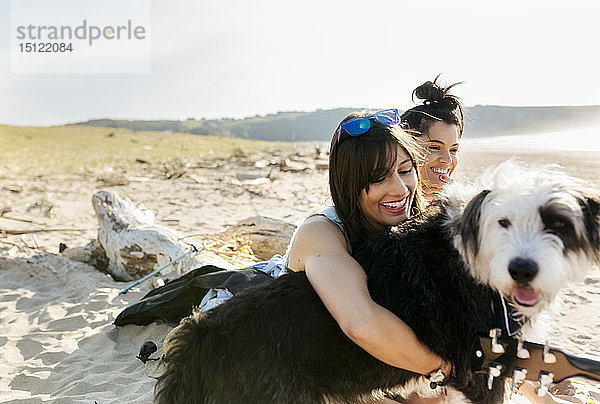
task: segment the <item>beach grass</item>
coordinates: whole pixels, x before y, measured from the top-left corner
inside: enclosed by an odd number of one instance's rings
[[[247,153],[257,150],[271,150],[283,147],[280,143],[201,135],[144,131],[135,131],[124,129],[80,126],[30,127],[0,125],[0,168],[4,168],[14,173],[34,175],[64,173],[82,173],[106,167],[126,168],[134,164],[138,159],[153,164],[175,159],[192,161],[225,158],[240,150]]]

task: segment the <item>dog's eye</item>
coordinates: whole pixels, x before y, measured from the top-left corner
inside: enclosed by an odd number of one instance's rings
[[[556,220],[547,227],[554,229],[558,229],[566,227],[566,223],[563,221]]]
[[[503,228],[508,228],[511,224],[510,220],[506,218],[501,218],[503,219],[499,219],[498,222]]]

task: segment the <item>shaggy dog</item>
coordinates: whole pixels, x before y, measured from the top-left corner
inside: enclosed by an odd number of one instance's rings
[[[414,331],[420,340],[444,359],[453,363],[456,375],[449,382],[448,396],[458,397],[463,402],[498,403],[503,401],[504,383],[496,381],[492,391],[487,390],[485,375],[472,373],[469,357],[475,334],[503,325],[506,332],[512,333],[510,322],[524,324],[548,304],[567,281],[580,279],[598,260],[599,234],[599,201],[584,194],[576,181],[558,172],[526,170],[503,164],[492,173],[490,183],[467,203],[452,190],[423,214],[411,219],[389,235],[366,244],[354,255],[367,273],[372,298],[404,320]],[[155,390],[155,403],[295,403],[368,402],[385,392],[420,389],[426,380],[423,376],[387,365],[372,357],[346,337],[310,285],[304,272],[287,274],[264,285],[248,289],[204,314],[197,313],[185,320],[169,334],[164,345],[165,373],[159,378]]]

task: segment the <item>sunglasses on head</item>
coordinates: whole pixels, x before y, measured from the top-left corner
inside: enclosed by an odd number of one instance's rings
[[[373,119],[382,124],[388,126],[398,125],[400,121],[400,115],[398,109],[393,109],[388,109],[379,111],[371,115],[353,118],[343,122],[340,125],[340,133],[338,137],[338,141],[341,136],[342,131],[346,131],[350,135],[355,136],[362,135],[370,129],[371,125],[370,120]]]

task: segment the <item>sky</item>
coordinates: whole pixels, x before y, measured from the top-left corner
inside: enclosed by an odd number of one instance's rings
[[[467,105],[600,105],[600,58],[598,52],[600,2],[573,0],[568,1],[506,0],[501,1],[457,0],[400,1],[396,0],[355,1],[211,0],[135,0],[148,3],[150,61],[146,72],[121,74],[89,74],[83,73],[39,74],[10,72],[11,0],[0,0],[0,123],[22,125],[52,125],[98,118],[137,119],[237,118],[286,111],[309,111],[339,107],[406,108],[413,106],[410,95],[415,86],[440,74],[443,83],[466,82],[454,90]],[[125,67],[127,55],[109,56],[97,51],[97,61]],[[58,22],[65,13],[65,7],[48,8],[43,11]],[[95,0],[77,0],[91,10],[85,16],[92,20]],[[130,6],[113,10],[126,19],[133,12]],[[70,0],[53,0],[52,5]]]

